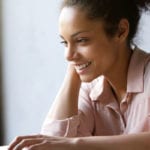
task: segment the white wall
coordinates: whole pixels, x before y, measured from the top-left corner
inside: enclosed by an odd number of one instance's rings
[[[3,19],[4,47],[3,51],[4,71],[4,86],[5,118],[6,144],[10,142],[15,136],[20,135],[40,132],[41,125],[49,108],[51,103],[54,98],[63,78],[65,70],[65,66],[63,56],[63,48],[59,43],[60,41],[57,29],[58,29],[57,22],[58,18],[59,10],[58,0],[53,1],[49,0],[3,0],[3,9],[4,15]]]
[[[4,78],[4,86],[5,118],[6,144],[8,144],[15,136],[40,132],[40,129],[45,116],[54,98],[63,79],[65,71],[66,66],[63,57],[63,48],[59,43],[58,33],[57,28],[57,23],[59,11],[59,0],[52,1],[50,0],[3,0],[3,45],[3,60],[4,70],[3,74]],[[146,26],[142,30],[140,29],[142,37],[139,41],[140,41],[140,46],[145,49],[150,50],[150,31],[148,27],[150,26],[150,21],[149,23],[150,15],[146,18]]]
[[[145,14],[144,12],[140,21],[139,30],[137,31],[139,31],[135,39],[136,42],[139,47],[146,51],[150,52],[150,27],[149,29],[150,25],[150,12],[146,12]]]

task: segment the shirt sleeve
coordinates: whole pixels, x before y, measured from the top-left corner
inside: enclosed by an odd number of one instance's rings
[[[94,128],[94,114],[92,106],[92,103],[88,95],[89,95],[89,89],[85,87],[82,87],[80,91],[79,98],[78,115],[67,118],[63,120],[56,120],[46,119],[46,120],[43,125],[41,130],[41,134],[47,135],[50,136],[55,136],[72,137],[87,136],[91,136]]]

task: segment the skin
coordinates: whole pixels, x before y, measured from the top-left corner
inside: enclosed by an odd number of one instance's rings
[[[104,75],[108,80],[114,89],[118,97],[124,96],[126,89],[126,78],[129,60],[132,52],[130,48],[126,44],[126,39],[129,31],[129,25],[127,20],[123,19],[121,20],[119,28],[117,34],[112,38],[108,37],[105,32],[103,28],[104,24],[101,20],[95,21],[88,20],[85,14],[80,12],[80,10],[76,11],[76,9],[70,8],[66,8],[62,10],[59,21],[60,23],[59,25],[60,35],[64,41],[62,41],[65,45],[65,56],[68,61],[75,67],[76,71],[80,78],[82,82],[89,82],[101,75]],[[88,62],[92,63],[86,69],[80,70],[76,66],[89,63]],[[118,79],[118,75],[120,76],[121,82]]]
[[[118,26],[118,30],[115,35],[115,36],[111,38],[107,36],[103,28],[104,24],[101,20],[98,21],[88,20],[85,12],[81,11],[77,8],[67,8],[62,9],[60,16],[59,23],[59,30],[62,42],[65,46],[65,56],[68,61],[68,67],[64,81],[56,98],[52,108],[48,114],[47,119],[64,119],[78,114],[78,99],[81,82],[89,82],[103,74],[111,85],[115,95],[119,103],[126,93],[127,72],[130,58],[133,51],[127,46],[127,38],[129,31],[129,22],[125,19],[121,20]],[[83,137],[70,138],[62,137],[52,137],[41,135],[35,135],[18,137],[9,145],[9,150],[20,150],[24,148],[32,150],[36,149],[49,150],[84,150],[82,149],[91,150],[134,150],[132,149],[141,150],[145,150],[150,149],[150,145],[149,141],[150,137],[150,133],[143,133],[141,134],[125,135],[109,136]]]

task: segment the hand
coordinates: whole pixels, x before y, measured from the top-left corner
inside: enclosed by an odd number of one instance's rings
[[[73,65],[69,63],[68,65],[67,72],[67,78],[69,76],[73,78],[75,79],[73,80],[77,80],[81,82],[80,78],[78,74],[75,69],[74,65]]]
[[[71,150],[69,149],[73,150],[73,144],[71,144],[72,142],[71,143],[71,138],[57,137],[52,137],[41,135],[33,135],[29,136],[21,136],[16,138],[10,145],[8,149],[9,150],[23,150],[21,149],[26,150]]]

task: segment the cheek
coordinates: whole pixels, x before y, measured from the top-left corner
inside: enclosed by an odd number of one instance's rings
[[[92,49],[89,47],[79,47],[78,49],[78,53],[81,54],[79,55],[87,59],[91,60],[93,58],[94,52],[93,54],[93,49]]]
[[[117,60],[114,54],[112,53],[107,52],[109,51],[102,51],[98,52],[96,53],[95,51],[95,54],[97,54],[92,57],[96,68],[97,70],[98,68],[101,69],[103,71],[105,71],[109,69],[111,69],[111,67]]]

